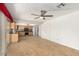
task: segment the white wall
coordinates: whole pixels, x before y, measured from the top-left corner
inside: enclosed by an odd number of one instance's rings
[[[66,15],[59,17],[56,18],[48,21],[41,25],[40,26],[39,28],[41,29],[39,29],[40,31],[39,35],[43,38],[56,42],[64,45],[70,47],[74,48],[79,50],[79,11]]]
[[[9,34],[7,27],[8,21],[5,19],[7,19],[1,11],[0,13],[0,55],[5,55],[6,53],[6,49],[8,44],[7,40],[9,39],[5,36]]]
[[[2,46],[2,26],[1,28],[2,24],[1,22],[3,21],[0,21],[0,54],[1,56]],[[0,11],[0,20],[2,19],[2,13]]]

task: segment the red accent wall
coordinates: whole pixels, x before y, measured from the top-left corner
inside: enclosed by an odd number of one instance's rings
[[[8,19],[7,20],[11,22],[13,22],[13,19],[7,8],[4,3],[0,3],[0,12],[1,10]]]

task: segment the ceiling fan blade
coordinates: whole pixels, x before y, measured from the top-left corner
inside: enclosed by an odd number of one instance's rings
[[[44,15],[44,17],[53,17],[53,15]]]
[[[35,16],[39,16],[41,15],[34,14],[30,14]]]
[[[45,15],[47,12],[48,11],[42,10],[41,11],[41,16]]]
[[[41,18],[39,17],[41,16],[34,18],[35,19]]]

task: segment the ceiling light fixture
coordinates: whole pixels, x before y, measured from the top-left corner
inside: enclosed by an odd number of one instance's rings
[[[56,7],[61,8],[63,6],[65,6],[65,3],[61,3]]]

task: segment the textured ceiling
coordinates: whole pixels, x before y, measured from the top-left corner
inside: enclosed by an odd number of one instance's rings
[[[7,3],[5,4],[13,17],[16,22],[22,23],[26,23],[39,24],[45,22],[43,21],[51,20],[56,17],[57,17],[71,13],[79,10],[79,4],[77,3],[65,3],[65,4],[64,8],[63,6],[60,8],[55,7],[60,4],[58,3]],[[54,15],[54,17],[48,18],[45,19],[47,20],[42,20],[42,18],[41,18],[34,20],[34,19],[36,16],[31,15],[31,13],[40,14],[40,10],[45,10],[49,11],[45,14],[50,14]]]

